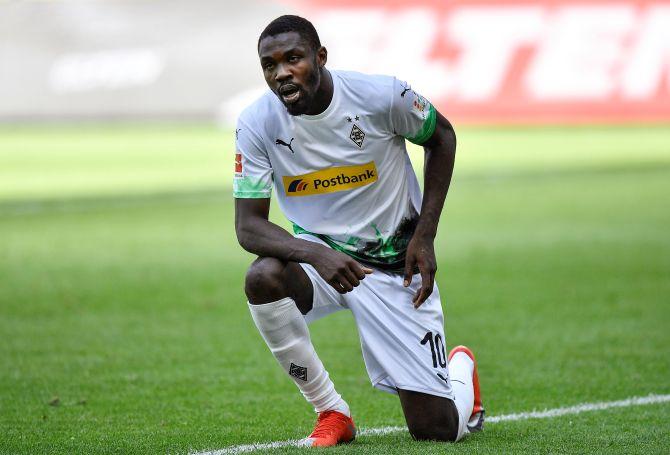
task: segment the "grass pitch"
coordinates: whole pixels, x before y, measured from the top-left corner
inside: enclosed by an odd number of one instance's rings
[[[282,374],[256,331],[246,308],[241,281],[252,257],[240,249],[233,234],[231,185],[232,135],[202,127],[117,127],[77,129],[0,129],[0,453],[179,453],[303,437],[311,430],[315,416],[292,383]],[[469,344],[478,356],[485,405],[490,416],[670,391],[670,128],[460,128],[457,168],[437,239],[438,279],[445,306],[447,345]],[[353,444],[328,451],[334,453],[552,452],[557,453],[667,453],[670,443],[670,403],[537,420],[499,423],[457,445],[413,442],[407,433],[361,437]],[[337,387],[350,404],[360,428],[404,424],[397,398],[371,389],[364,367],[352,317],[343,311],[311,325],[314,342]],[[286,448],[274,452],[295,454],[300,449]],[[275,208],[273,219],[284,224]]]

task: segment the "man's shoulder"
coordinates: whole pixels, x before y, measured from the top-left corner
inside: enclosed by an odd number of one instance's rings
[[[242,110],[238,118],[238,122],[250,125],[263,125],[266,119],[270,117],[276,116],[277,105],[279,102],[273,92],[266,90],[262,95]]]
[[[332,72],[338,76],[344,85],[360,91],[371,92],[383,92],[392,90],[394,83],[395,77],[389,75],[367,74],[354,71],[347,71],[337,70]]]

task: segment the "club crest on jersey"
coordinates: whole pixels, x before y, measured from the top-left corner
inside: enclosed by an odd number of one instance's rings
[[[282,179],[286,196],[309,196],[350,190],[369,185],[377,181],[377,171],[374,161],[361,165],[333,167],[297,176],[283,176]]]
[[[365,137],[365,133],[355,124],[353,124],[350,134],[350,139],[360,148],[362,148],[363,142]]]

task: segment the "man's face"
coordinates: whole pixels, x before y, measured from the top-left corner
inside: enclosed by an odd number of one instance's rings
[[[288,32],[273,36],[266,37],[260,42],[259,51],[259,56],[265,79],[269,87],[278,97],[291,115],[300,115],[308,112],[320,84],[319,58],[317,54],[303,38],[296,32]]]

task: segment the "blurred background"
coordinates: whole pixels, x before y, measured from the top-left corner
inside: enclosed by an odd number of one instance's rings
[[[268,22],[282,13],[307,15],[315,24],[329,52],[329,68],[397,75],[430,99],[458,127],[473,125],[501,126],[584,125],[668,125],[670,120],[670,4],[652,1],[583,2],[567,1],[453,1],[423,0],[418,2],[325,0],[281,1],[252,0],[241,4],[226,1],[194,0],[186,6],[177,1],[107,1],[85,0],[18,1],[0,0],[0,124],[5,132],[0,200],[26,196],[42,198],[47,190],[64,195],[79,191],[88,196],[117,189],[121,192],[151,191],[199,184],[204,189],[229,185],[228,163],[233,152],[229,135],[241,110],[266,90],[256,57],[256,37]],[[130,126],[150,126],[182,138],[183,126],[199,129],[198,140],[211,140],[219,144],[209,153],[191,143],[166,145],[129,151],[107,143],[112,133],[91,132],[91,126],[115,128],[114,140],[120,140]],[[42,161],[33,171],[45,171],[47,161],[57,168],[41,176],[16,174],[17,161],[31,162]],[[40,133],[17,136],[8,131],[38,125]],[[150,175],[132,174],[132,166],[151,165]],[[50,141],[54,149],[44,155],[39,140]],[[531,160],[552,159],[540,150],[534,150]],[[113,158],[118,162],[109,168],[96,164]],[[59,140],[69,142],[66,151],[59,147]],[[152,139],[168,141],[162,133]],[[132,134],[143,136],[135,127]]]
[[[112,447],[125,452],[175,452],[271,438],[297,437],[312,423],[309,411],[285,419],[287,409],[307,409],[278,371],[247,314],[242,285],[247,264],[254,259],[237,245],[233,228],[232,182],[235,120],[239,112],[265,90],[256,52],[257,37],[268,22],[281,14],[296,13],[312,19],[329,53],[329,68],[396,75],[431,100],[455,126],[459,141],[456,172],[436,243],[440,268],[437,279],[447,306],[447,344],[470,343],[479,357],[492,414],[640,394],[669,392],[670,305],[670,3],[660,0],[469,0],[305,0],[301,1],[143,0],[0,0],[0,424],[0,452],[90,452]],[[368,426],[403,423],[396,402],[369,389],[351,317],[339,314],[313,327],[314,340],[343,392],[358,404],[358,415]],[[410,154],[421,174],[422,150],[412,146]],[[256,425],[260,408],[272,424],[263,431]],[[289,226],[273,206],[272,220]]]
[[[670,115],[669,75],[670,33],[670,5],[657,1],[578,2],[564,1],[454,1],[422,0],[417,2],[324,0],[235,2],[195,0],[184,6],[181,1],[99,1],[93,0],[3,1],[1,5],[0,90],[0,121],[183,120],[210,122],[218,117],[225,126],[233,125],[238,111],[264,89],[255,50],[257,35],[272,18],[289,12],[308,16],[315,24],[330,53],[329,67],[395,75],[413,82],[457,122],[516,123],[614,121],[667,121]]]

